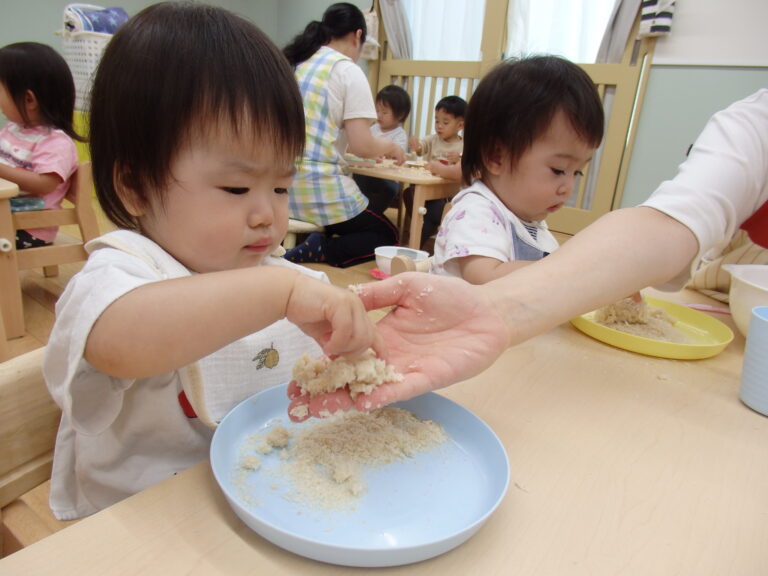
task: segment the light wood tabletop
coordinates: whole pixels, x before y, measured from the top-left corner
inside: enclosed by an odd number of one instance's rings
[[[487,372],[440,392],[477,414],[496,432],[508,452],[512,481],[501,505],[476,535],[459,547],[434,559],[381,572],[434,575],[632,575],[761,576],[768,573],[768,419],[744,406],[737,397],[745,340],[738,334],[721,354],[701,361],[670,360],[639,355],[605,345],[565,324],[505,352]],[[199,574],[204,575],[270,574],[339,574],[342,568],[305,559],[268,543],[245,526],[231,511],[205,462],[0,561],[0,574],[9,575]],[[694,292],[663,294],[649,290],[650,295],[683,302],[716,303]],[[729,315],[715,315],[733,328]],[[363,573],[358,569],[343,569],[343,573]]]
[[[414,186],[413,204],[408,247],[420,250],[424,214],[426,213],[425,204],[428,200],[448,199],[455,195],[461,187],[459,182],[455,182],[433,175],[423,168],[403,166],[396,166],[390,163],[384,163],[373,165],[367,164],[350,164],[351,173],[371,177],[397,181]]]

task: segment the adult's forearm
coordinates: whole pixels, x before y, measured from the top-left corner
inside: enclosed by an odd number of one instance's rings
[[[660,284],[673,278],[688,265],[698,250],[697,240],[688,228],[662,213],[647,207],[636,207],[609,213],[576,235],[548,257],[482,287],[497,304],[510,329],[512,343],[521,342],[585,312],[618,300],[648,286]]]

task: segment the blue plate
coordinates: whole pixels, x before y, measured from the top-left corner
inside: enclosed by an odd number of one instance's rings
[[[363,567],[393,566],[417,562],[447,552],[470,538],[496,509],[505,495],[509,481],[509,464],[504,448],[496,435],[482,420],[458,404],[432,392],[394,406],[410,411],[418,417],[439,422],[450,437],[448,441],[409,460],[366,471],[363,479],[367,489],[352,510],[314,509],[285,498],[289,481],[256,471],[243,475],[238,465],[248,437],[278,423],[289,429],[311,425],[312,421],[294,425],[287,417],[286,384],[255,394],[237,406],[222,420],[214,435],[211,447],[211,464],[215,478],[232,508],[242,521],[260,535],[280,547],[305,557],[334,564]],[[275,453],[261,457],[263,471],[279,461]]]

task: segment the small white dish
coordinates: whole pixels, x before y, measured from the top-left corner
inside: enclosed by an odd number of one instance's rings
[[[416,263],[428,260],[429,256],[428,252],[400,246],[382,246],[375,249],[376,264],[380,271],[386,274],[391,274],[391,269],[392,259],[396,256],[408,257]]]
[[[746,338],[749,332],[750,321],[754,307],[768,305],[768,265],[724,264],[723,268],[731,274],[731,281],[729,295],[729,304],[734,322],[741,333]]]

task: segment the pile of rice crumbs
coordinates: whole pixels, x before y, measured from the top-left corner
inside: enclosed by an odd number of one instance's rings
[[[441,425],[433,421],[420,419],[407,410],[391,407],[384,407],[368,413],[354,412],[339,413],[328,418],[289,428],[276,424],[264,431],[250,436],[242,448],[235,475],[238,482],[245,482],[247,474],[254,472],[271,474],[279,482],[272,487],[290,485],[286,498],[311,507],[329,509],[351,509],[366,490],[363,475],[366,468],[381,468],[398,461],[404,461],[444,443],[448,437]],[[268,470],[261,466],[259,455],[268,454],[276,450],[279,462]],[[242,485],[239,491],[243,496]]]
[[[675,319],[660,308],[650,305],[644,300],[638,302],[629,297],[601,308],[595,312],[594,318],[595,322],[613,329],[641,337],[667,342],[684,344],[689,342],[688,338],[675,327]]]

